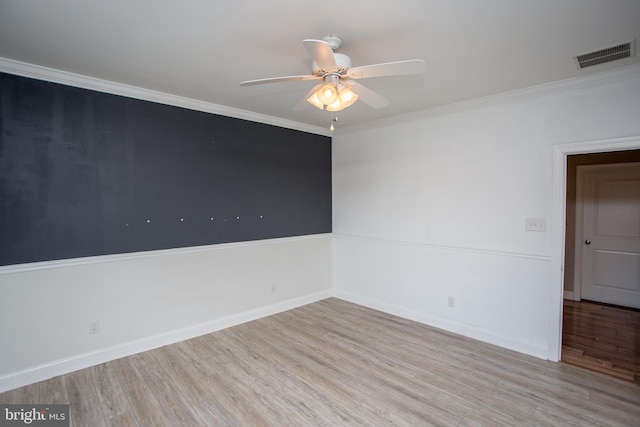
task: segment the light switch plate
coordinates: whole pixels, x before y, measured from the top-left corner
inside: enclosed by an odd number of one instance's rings
[[[538,231],[542,232],[546,231],[546,220],[543,218],[527,218],[526,221],[526,230],[529,231]]]

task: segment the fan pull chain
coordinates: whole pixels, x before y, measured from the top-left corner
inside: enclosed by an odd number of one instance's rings
[[[335,112],[333,112],[332,115],[332,122],[329,129],[332,133],[335,130],[334,123],[337,123],[339,120],[339,118]]]

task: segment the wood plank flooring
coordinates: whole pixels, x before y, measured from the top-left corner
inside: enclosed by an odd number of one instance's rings
[[[640,310],[629,309],[595,302],[564,300],[563,331],[563,343],[562,360],[566,362],[611,375],[623,379],[640,383]]]
[[[640,421],[640,385],[566,364],[544,361],[339,300],[331,298],[313,304],[169,346],[106,363],[1,394],[0,403],[69,403],[72,426],[384,426],[389,425],[412,426],[550,426],[569,425],[592,426],[638,426]]]

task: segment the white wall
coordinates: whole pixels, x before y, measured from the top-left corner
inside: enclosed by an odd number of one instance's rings
[[[550,322],[558,319],[555,284],[552,232],[562,233],[563,221],[556,221],[554,202],[554,146],[587,141],[640,135],[640,67],[633,67],[614,74],[599,75],[391,119],[379,124],[344,130],[333,137],[333,169],[334,295],[543,358],[554,359],[550,343]],[[545,218],[547,232],[525,231],[525,218]],[[455,307],[448,307],[448,296],[455,297]]]
[[[31,264],[0,268],[0,392],[91,365],[189,338],[322,299],[330,296],[331,278],[331,235],[318,235],[202,247]],[[98,320],[100,325],[99,334],[89,335],[89,322]]]

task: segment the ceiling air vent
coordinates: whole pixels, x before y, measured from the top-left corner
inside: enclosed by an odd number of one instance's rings
[[[635,40],[615,46],[606,48],[573,57],[578,69],[583,69],[592,66],[630,57],[635,55]]]

